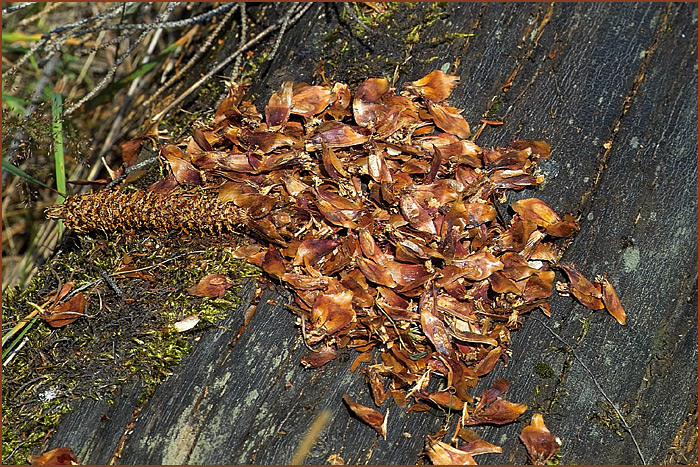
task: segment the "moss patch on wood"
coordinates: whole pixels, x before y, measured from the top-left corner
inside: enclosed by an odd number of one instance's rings
[[[234,246],[241,239],[230,237],[225,244],[204,239],[113,235],[85,237],[67,242],[25,290],[12,289],[3,294],[3,323],[15,323],[27,316],[33,309],[29,302],[41,304],[55,295],[55,290],[68,281],[75,281],[75,288],[90,285],[84,291],[88,302],[87,315],[64,327],[53,329],[38,319],[18,343],[7,342],[15,348],[8,353],[3,370],[3,463],[25,463],[27,455],[38,447],[57,425],[61,415],[70,410],[73,402],[88,397],[111,402],[121,386],[138,380],[144,389],[142,399],[147,398],[189,351],[194,340],[206,339],[208,331],[237,308],[240,300],[235,286],[222,298],[193,297],[185,291],[208,273],[224,274],[239,286],[244,278],[258,275],[257,268],[233,257]],[[195,329],[179,334],[172,324],[192,314],[200,319]],[[103,276],[118,271],[126,262],[137,271],[134,277],[115,276],[109,285]]]
[[[402,73],[411,62],[419,61],[426,64],[437,59],[433,50],[438,44],[464,39],[470,35],[460,31],[453,31],[438,38],[423,39],[427,30],[440,21],[446,21],[452,14],[444,3],[435,2],[422,4],[389,2],[384,5],[383,11],[379,12],[367,6],[356,4],[349,5],[340,11],[339,23],[318,45],[322,46],[321,56],[327,78],[346,82],[352,86],[357,85],[368,77],[383,77],[392,78],[386,74],[391,72]]]

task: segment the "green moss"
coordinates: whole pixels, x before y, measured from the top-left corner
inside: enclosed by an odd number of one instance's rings
[[[468,37],[472,37],[475,35],[472,33],[450,32],[445,35],[444,40],[447,42],[452,42],[457,39],[464,39]]]
[[[211,239],[167,237],[157,237],[141,234],[130,237],[112,233],[108,236],[80,237],[72,251],[59,252],[40,272],[24,291],[14,287],[3,294],[3,323],[17,322],[34,310],[28,303],[44,304],[64,282],[74,281],[74,289],[88,285],[83,291],[88,303],[87,315],[62,328],[52,329],[39,319],[19,342],[7,342],[15,348],[8,353],[9,362],[3,369],[3,463],[25,463],[26,458],[57,425],[62,414],[68,411],[76,400],[90,398],[111,401],[120,386],[137,381],[143,389],[141,401],[147,400],[155,389],[191,349],[194,339],[206,339],[208,330],[217,327],[239,304],[238,287],[244,278],[258,275],[258,269],[233,257],[234,248],[230,242],[224,245]],[[222,273],[236,283],[223,298],[205,298],[192,296],[185,291],[208,273]],[[114,273],[126,260],[132,268],[143,269],[143,277],[115,277],[113,281],[121,292],[121,296],[101,279],[102,272]],[[186,333],[177,333],[172,324],[190,315],[198,316],[201,323]],[[69,240],[64,248],[71,249]]]
[[[426,8],[426,14],[423,20],[423,24],[426,28],[431,26],[437,21],[445,18],[449,16],[449,13],[446,12],[447,4],[443,2],[434,2],[429,4],[428,8]]]
[[[588,419],[596,422],[600,426],[608,431],[617,435],[621,439],[626,438],[622,432],[623,428],[619,417],[612,406],[604,401],[599,404],[598,410],[588,417]]]
[[[492,105],[489,109],[486,114],[486,118],[491,118],[497,115],[498,109],[499,109],[501,104],[501,100],[497,99]]]
[[[581,325],[582,323],[581,332],[579,336],[578,336],[574,345],[574,347],[577,347],[580,343],[586,336],[589,331],[590,327],[591,319],[589,316],[588,318],[580,319]]]
[[[404,38],[404,42],[408,44],[414,44],[418,42],[420,38],[420,31],[423,27],[420,25],[415,25],[411,31],[406,34]]]
[[[546,363],[541,362],[536,364],[534,369],[534,373],[541,378],[546,379],[553,378],[556,374],[554,370]]]
[[[325,76],[331,80],[338,80],[356,86],[369,77],[380,77],[391,78],[396,71],[399,75],[413,62],[430,63],[436,59],[433,49],[436,44],[444,41],[444,34],[425,42],[423,38],[436,23],[447,18],[450,14],[445,4],[437,3],[389,3],[381,13],[360,4],[354,4],[351,8],[356,19],[342,9],[339,23],[324,39],[316,41],[316,45],[321,47],[320,53],[325,69]],[[358,55],[357,50],[366,52]]]

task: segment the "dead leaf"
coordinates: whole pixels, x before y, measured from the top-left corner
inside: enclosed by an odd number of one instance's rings
[[[219,274],[209,274],[204,277],[195,285],[187,289],[187,292],[192,295],[199,296],[221,298],[226,294],[227,289],[233,285],[226,276]]]
[[[446,328],[444,323],[437,310],[437,304],[433,285],[428,285],[421,296],[419,304],[419,309],[421,324],[424,333],[437,350],[443,355],[449,356],[452,348],[450,335]]]
[[[270,98],[265,110],[266,121],[268,126],[271,130],[276,130],[285,125],[288,121],[292,105],[293,93],[293,82],[287,81],[282,84],[279,90],[276,91]]]
[[[84,311],[87,305],[87,301],[83,293],[80,292],[67,301],[56,306],[53,306],[41,313],[41,316],[48,325],[55,328],[62,327],[71,323],[80,317],[84,315]]]
[[[324,143],[330,148],[343,148],[364,143],[369,140],[369,136],[362,134],[358,128],[354,128],[349,125],[337,122],[328,122],[318,127],[316,133],[310,140],[316,147],[320,149]]]
[[[466,425],[491,424],[501,425],[513,422],[523,413],[527,410],[527,404],[515,403],[499,398],[497,398],[493,403],[477,413],[471,414],[469,418],[463,423]]]
[[[379,265],[373,261],[362,257],[356,259],[356,262],[359,268],[367,279],[377,284],[383,285],[390,288],[394,288],[398,285],[389,273],[385,267]]]
[[[437,231],[431,217],[425,209],[410,195],[406,195],[400,199],[400,206],[401,212],[406,220],[415,229],[432,235],[436,235]]]
[[[389,106],[380,101],[381,96],[388,91],[389,87],[388,79],[383,78],[373,78],[367,80],[360,85],[357,90],[353,102],[353,113],[356,123],[363,127],[375,128],[380,121],[383,120],[389,110]]]
[[[493,424],[500,425],[510,423],[516,420],[527,408],[526,404],[513,403],[498,397],[507,390],[509,385],[507,381],[503,379],[497,379],[491,388],[482,392],[481,399],[473,411],[469,413],[467,418],[463,421],[464,425],[470,426],[482,424]]]
[[[387,432],[386,430],[388,411],[384,415],[373,409],[360,404],[356,403],[346,394],[342,398],[353,414],[354,414],[361,420],[369,425],[380,435],[386,439]]]
[[[352,291],[346,289],[341,292],[330,294],[319,295],[314,302],[311,315],[313,320],[317,327],[322,327],[329,336],[345,328],[355,320],[355,313],[352,307],[352,299],[353,295]]]
[[[468,124],[464,118],[456,108],[428,101],[428,107],[430,114],[433,118],[436,125],[441,129],[449,133],[465,139],[471,135],[470,129]]]
[[[70,447],[64,447],[58,448],[46,452],[40,455],[29,455],[28,459],[31,465],[81,465],[73,453]]]
[[[276,247],[272,246],[268,248],[263,258],[262,267],[265,272],[278,279],[282,277],[286,272],[286,268],[282,257],[279,251]]]
[[[335,347],[326,345],[322,347],[318,350],[311,352],[304,357],[301,362],[305,367],[310,368],[318,368],[335,359],[338,355],[337,349]]]
[[[199,317],[194,315],[190,315],[183,319],[178,321],[174,325],[175,329],[180,333],[185,332],[195,327],[199,323],[200,319]]]
[[[373,366],[369,366],[360,371],[365,375],[370,387],[372,396],[375,404],[379,407],[388,398],[389,394],[384,388],[384,382],[377,369]]]
[[[120,145],[121,152],[121,156],[125,166],[128,167],[133,165],[137,163],[140,152],[143,145],[145,141],[147,141],[152,137],[147,135],[134,138]]]
[[[185,155],[181,149],[174,145],[167,145],[162,150],[162,154],[167,161],[177,182],[181,185],[200,185],[202,182],[199,171],[188,161],[185,159]]]
[[[472,440],[465,444],[460,444],[459,449],[473,456],[482,454],[495,453],[502,453],[502,449],[501,447],[487,442],[481,439],[480,439],[477,434],[477,438]],[[463,428],[462,430],[468,430]]]
[[[622,325],[626,325],[626,313],[622,306],[617,294],[611,283],[608,280],[606,276],[601,279],[602,287],[602,297],[605,307],[612,316]]]
[[[427,394],[427,398],[445,410],[456,411],[461,411],[464,406],[464,402],[461,400],[454,394],[449,391],[438,391],[440,392],[431,393]]]
[[[300,115],[307,118],[320,114],[331,102],[332,93],[331,90],[323,86],[311,86],[306,84],[295,87],[293,92],[290,113]]]
[[[553,435],[546,426],[540,413],[535,413],[532,418],[530,425],[524,428],[519,436],[526,448],[530,459],[533,464],[540,465],[544,465],[555,453],[561,444],[559,438]]]
[[[555,224],[561,221],[560,217],[544,202],[535,198],[529,198],[512,202],[511,205],[512,209],[519,214],[522,219],[532,222],[538,226],[545,227]]]
[[[568,291],[575,296],[580,303],[593,310],[599,310],[605,307],[602,298],[602,293],[600,284],[594,285],[579,272],[571,266],[565,263],[560,263],[560,267],[564,270],[569,278],[569,284]]]
[[[428,436],[425,451],[433,465],[477,465],[471,454],[454,447],[448,444]]]
[[[439,70],[435,70],[419,80],[407,83],[403,87],[411,92],[436,102],[440,102],[448,98],[451,94],[452,90],[459,80],[459,76],[447,75]]]

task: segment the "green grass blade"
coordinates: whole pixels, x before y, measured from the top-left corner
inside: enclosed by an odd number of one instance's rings
[[[16,32],[2,32],[2,43],[9,42],[15,42],[19,41],[32,42],[37,42],[42,39],[42,34],[27,34]]]
[[[26,100],[13,96],[7,95],[9,94],[2,93],[2,98],[3,104],[5,104],[14,112],[18,115],[26,115],[27,111],[26,110],[29,104]]]
[[[58,93],[52,93],[52,117],[53,121],[52,128],[52,134],[54,143],[55,168],[57,189],[59,193],[57,202],[61,203],[65,200],[66,188],[65,160],[64,153],[62,131],[62,96]]]
[[[32,326],[39,316],[38,313],[42,310],[38,307],[24,318],[17,323],[10,331],[3,336],[2,341],[2,347],[4,348],[6,343],[10,341],[10,339],[14,339],[14,341],[8,348],[3,351],[2,355],[3,361],[7,355],[16,345]],[[17,338],[12,337],[20,331],[22,331]]]
[[[8,161],[4,157],[2,160],[2,167],[3,169],[20,178],[27,180],[27,181],[38,185],[47,188],[52,189],[42,182],[29,175],[19,168],[15,166]]]
[[[66,184],[65,163],[62,132],[62,97],[60,93],[52,93],[52,132],[54,143],[54,152],[55,164],[56,182],[58,193],[57,204],[63,203],[65,199],[66,189]],[[59,236],[63,233],[63,224],[61,220],[58,221]]]
[[[22,331],[16,339],[14,339],[13,344],[3,351],[2,356],[2,361],[6,360],[7,355],[11,352],[22,339],[26,333],[30,330],[38,318],[36,315],[32,320]]]

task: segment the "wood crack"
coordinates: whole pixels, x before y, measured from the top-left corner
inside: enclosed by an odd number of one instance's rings
[[[480,26],[487,7],[489,3],[482,3],[479,10],[476,20],[470,29],[465,39],[465,43],[462,49],[462,52],[459,57],[456,58],[453,65],[455,69],[458,69],[462,59],[466,55],[469,48],[471,42],[471,38],[474,37],[479,26]]]
[[[646,69],[651,58],[657,49],[667,25],[671,10],[672,4],[669,3],[655,35],[654,41],[644,52],[644,57],[636,74],[629,92],[623,101],[620,112],[614,123],[609,137],[603,144],[604,151],[596,156],[600,161],[593,175],[591,184],[582,195],[578,205],[579,206],[578,213],[584,212],[584,207],[591,195],[595,190],[603,173],[607,167],[608,158],[620,129],[622,122],[639,90],[640,86],[643,81],[646,74]]]
[[[515,67],[507,79],[500,94],[492,98],[490,102],[495,102],[502,99],[509,91],[516,77],[523,68],[525,62],[530,59],[538,45],[539,41],[551,19],[554,11],[554,3],[550,3],[549,6],[534,31],[534,37],[530,42],[524,55],[516,61]],[[523,90],[509,107],[503,115],[501,119],[505,120],[522,97],[531,87],[539,75],[539,73],[535,73]],[[523,35],[523,39],[519,48],[524,48],[528,37],[532,36],[533,28],[528,28]],[[487,116],[488,111],[482,114]]]
[[[118,463],[118,459],[121,458],[121,454],[124,447],[127,439],[129,435],[133,432],[133,428],[143,407],[144,407],[148,399],[146,399],[141,405],[134,410],[132,416],[127,424],[126,424],[122,434],[108,463],[108,465],[115,465]]]
[[[590,377],[595,386],[606,401],[613,409],[623,427],[627,432],[636,448],[637,453],[643,465],[647,464],[645,457],[637,440],[629,424],[613,401],[603,389],[593,373],[585,363],[578,355],[574,349],[581,341],[577,341],[573,346],[569,344],[546,324],[538,318],[531,317],[547,330],[558,340],[565,345],[570,355],[575,361],[579,363]]]

